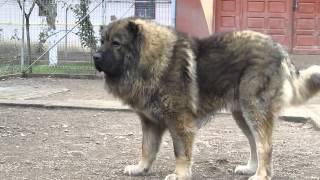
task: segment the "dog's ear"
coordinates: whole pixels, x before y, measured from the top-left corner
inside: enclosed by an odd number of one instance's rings
[[[135,22],[131,20],[130,20],[127,27],[129,32],[132,34],[132,38],[134,46],[134,50],[136,50],[133,52],[136,59],[140,59],[139,58],[141,47],[144,41],[143,40],[143,36],[141,31],[142,29],[141,25],[140,25]]]
[[[140,26],[133,21],[129,21],[128,26],[128,30],[132,33],[136,35],[138,34],[140,30]]]

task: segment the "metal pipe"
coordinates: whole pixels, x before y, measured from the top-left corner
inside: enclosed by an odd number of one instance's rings
[[[23,0],[22,9],[22,30],[21,28],[22,32],[21,47],[21,72],[23,71],[24,65],[24,37],[25,39],[24,34],[25,19],[24,15],[25,17],[25,0]]]
[[[102,18],[101,16],[102,20],[102,25],[106,25],[106,0],[102,5]]]
[[[171,3],[171,7],[172,13],[171,11],[172,17],[172,26],[175,27],[176,27],[176,0],[173,0],[171,1],[172,5]]]
[[[65,31],[67,34],[68,28],[68,7],[69,9],[68,5],[66,8],[65,17]],[[67,48],[68,40],[67,35],[65,38],[65,45],[64,60],[68,59],[67,58],[67,54],[68,46]]]

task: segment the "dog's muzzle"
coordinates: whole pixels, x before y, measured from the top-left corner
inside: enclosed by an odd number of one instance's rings
[[[93,58],[96,70],[97,69],[100,73],[102,70],[101,65],[103,60],[102,55],[99,53],[95,53],[94,55],[93,53]]]

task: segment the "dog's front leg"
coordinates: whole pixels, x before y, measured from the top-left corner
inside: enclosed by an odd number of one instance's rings
[[[167,180],[188,180],[192,179],[192,174],[191,170],[192,162],[192,148],[194,141],[196,132],[198,128],[197,127],[193,117],[192,114],[186,113],[179,116],[175,119],[169,119],[168,122],[168,128],[171,134],[173,142],[174,147],[174,151],[176,159],[176,167],[175,174],[170,174],[164,179]]]
[[[158,152],[162,137],[163,134],[165,130],[166,129],[162,126],[153,122],[142,114],[139,114],[141,121],[142,129],[143,133],[142,142],[142,152],[140,162],[136,165],[130,165],[126,167],[124,173],[132,176],[136,176],[143,175],[147,173],[151,167],[152,164],[156,157],[157,152]]]

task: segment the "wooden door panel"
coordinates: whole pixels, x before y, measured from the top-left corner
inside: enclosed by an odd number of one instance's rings
[[[287,49],[291,49],[291,19],[292,11],[291,7],[292,5],[291,0],[216,0],[216,32],[235,30],[243,30],[248,29],[260,32],[271,35],[274,39],[284,45]]]
[[[294,23],[293,30],[293,52],[299,54],[319,54],[320,52],[319,34],[320,26],[319,20],[320,14],[319,9],[320,11],[320,0],[299,0],[297,5],[298,5],[296,10],[294,14],[294,18],[293,23]]]
[[[291,8],[290,4],[291,4],[289,0],[244,0],[243,3],[243,15],[242,19],[243,19],[242,29],[249,29],[271,35],[274,39],[283,45],[289,50],[291,46],[290,25],[290,18]]]
[[[216,31],[219,32],[226,31],[230,31],[234,30],[241,29],[241,0],[218,0],[216,3]]]

